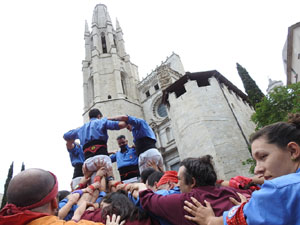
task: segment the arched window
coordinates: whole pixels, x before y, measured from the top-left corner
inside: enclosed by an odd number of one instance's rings
[[[102,49],[103,53],[107,53],[107,49],[106,40],[104,32],[102,32],[101,35],[101,39]]]
[[[122,91],[124,95],[125,95],[129,94],[127,92],[126,77],[126,74],[122,72],[121,73],[121,79]]]
[[[94,101],[94,83],[92,75],[88,80],[88,88],[87,86],[88,90],[88,99],[89,105],[92,105]]]
[[[168,128],[166,128],[166,132],[167,140],[169,143],[172,139],[171,132],[171,130],[168,126]]]

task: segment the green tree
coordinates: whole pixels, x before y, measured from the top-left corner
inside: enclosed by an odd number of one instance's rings
[[[278,87],[271,91],[268,95],[264,97],[262,101],[256,105],[255,112],[251,117],[252,121],[256,123],[256,129],[260,129],[260,128],[273,123],[281,121],[286,121],[289,113],[300,112],[300,82],[286,86]]]
[[[7,202],[7,198],[6,193],[7,195],[7,189],[11,179],[12,179],[13,175],[13,168],[14,162],[12,162],[9,169],[8,174],[5,185],[4,186],[4,192],[2,200],[1,208],[3,208]]]
[[[242,67],[239,63],[236,63],[238,73],[243,83],[243,85],[250,101],[254,108],[256,108],[256,104],[260,102],[264,96],[264,95],[255,82],[248,73],[246,69]]]
[[[21,171],[24,171],[25,169],[25,165],[23,161],[22,164]]]

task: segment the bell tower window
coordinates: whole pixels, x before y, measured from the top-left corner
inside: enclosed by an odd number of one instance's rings
[[[102,49],[103,53],[107,53],[107,48],[105,35],[102,31],[101,35],[101,39]]]

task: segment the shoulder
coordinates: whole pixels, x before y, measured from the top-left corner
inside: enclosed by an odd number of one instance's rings
[[[262,188],[272,188],[281,189],[290,186],[300,186],[300,173],[293,173],[291,174],[285,175],[271,180],[269,181],[265,181],[263,185],[262,184]]]

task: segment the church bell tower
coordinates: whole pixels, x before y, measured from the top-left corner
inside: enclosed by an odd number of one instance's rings
[[[98,108],[102,113],[104,117],[126,114],[141,118],[144,118],[143,110],[139,100],[137,85],[139,81],[138,70],[137,66],[130,62],[130,56],[126,53],[122,30],[118,21],[116,21],[116,30],[114,28],[106,6],[102,4],[97,4],[94,9],[90,32],[87,21],[85,24],[84,38],[85,42],[85,58],[82,63],[83,79],[84,107],[83,117],[85,122],[89,121],[88,113],[91,108]],[[117,150],[116,141],[117,135],[124,134],[131,140],[131,134],[124,130],[117,132],[118,131],[109,132],[110,137],[108,145],[114,146],[112,150]]]
[[[95,7],[92,20],[91,31],[89,31],[88,23],[86,21],[84,34],[85,46],[85,59],[82,63],[83,77],[84,103],[84,116],[92,108],[97,107],[104,115],[131,114],[141,117],[143,117],[142,109],[139,103],[139,99],[137,87],[139,80],[137,66],[130,62],[130,56],[126,53],[123,36],[123,33],[118,21],[116,21],[116,30],[114,29],[106,6],[102,4],[95,5]]]

